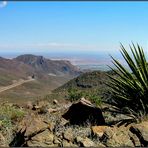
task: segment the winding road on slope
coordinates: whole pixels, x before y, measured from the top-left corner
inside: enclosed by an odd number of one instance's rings
[[[10,89],[18,86],[31,81],[34,81],[36,79],[31,79],[33,78],[26,80],[20,80],[17,82],[13,84],[7,86],[1,87],[0,88],[0,94],[2,92]]]

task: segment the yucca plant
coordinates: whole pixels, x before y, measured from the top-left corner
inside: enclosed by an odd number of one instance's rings
[[[113,63],[116,68],[117,69],[114,69],[110,67],[117,76],[118,77],[109,76],[111,80],[108,85],[111,89],[112,98],[112,102],[111,104],[115,106],[116,111],[120,113],[127,114],[135,119],[140,119],[146,115],[148,114],[148,65],[146,59],[145,54],[142,48],[137,43],[136,47],[133,43],[130,47],[131,54],[130,55],[121,43],[121,49],[120,51],[130,70],[129,70],[123,66],[120,62],[111,56],[112,60]]]

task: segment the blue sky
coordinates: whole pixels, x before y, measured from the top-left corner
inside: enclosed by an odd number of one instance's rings
[[[104,51],[102,52],[112,53],[117,51],[120,47],[120,42],[126,46],[132,41],[138,43],[146,49],[148,48],[148,2],[81,2],[20,2],[13,1],[11,2],[7,2],[5,1],[0,3],[0,52],[10,52],[23,51],[27,52],[31,50],[35,52],[50,52],[54,51],[67,52],[99,52]]]

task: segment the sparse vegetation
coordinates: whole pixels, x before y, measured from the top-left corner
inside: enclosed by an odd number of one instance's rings
[[[81,92],[74,88],[72,88],[68,90],[68,93],[69,99],[71,102],[75,101],[79,99],[83,96],[82,92]]]
[[[130,69],[130,71],[129,71],[123,66],[117,60],[112,57],[113,61],[113,64],[116,66],[117,70],[111,68],[115,73],[118,77],[114,78],[116,77],[109,76],[111,80],[111,81],[108,85],[110,86],[111,90],[112,98],[112,102],[111,104],[116,107],[116,111],[120,113],[127,114],[136,120],[138,119],[142,119],[144,116],[148,114],[148,68],[146,58],[143,49],[137,43],[137,46],[134,45],[130,46],[131,56],[128,52],[124,47],[125,46],[121,45],[121,53],[124,58]]]
[[[68,99],[72,102],[77,100],[83,97],[89,100],[93,103],[97,105],[97,106],[101,104],[102,103],[101,98],[98,92],[97,91],[93,91],[79,90],[75,88],[72,88],[68,90]]]
[[[109,71],[110,72],[94,71],[92,72],[88,72],[83,74],[78,77],[71,80],[67,83],[65,84],[53,91],[53,94],[58,94],[63,97],[60,98],[66,99],[71,101],[75,101],[83,97],[89,100],[93,103],[97,105],[97,106],[102,104],[102,101],[107,98],[106,96],[106,92],[108,88],[107,86],[106,88],[105,82],[106,82],[110,79],[107,77],[107,73],[111,75],[113,74]]]
[[[5,143],[6,145],[9,144],[13,137],[14,132],[16,129],[18,125],[18,124],[24,116],[25,114],[25,112],[21,109],[11,105],[5,104],[1,104],[0,111],[0,134],[2,134],[5,138]]]
[[[22,119],[22,118],[25,114],[24,111],[23,111],[20,109],[13,107],[15,106],[4,105],[2,107],[1,105],[0,112],[0,130],[3,129],[12,127],[12,124]]]

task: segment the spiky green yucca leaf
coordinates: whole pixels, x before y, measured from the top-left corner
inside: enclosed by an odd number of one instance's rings
[[[148,66],[144,52],[142,48],[137,44],[137,48],[133,43],[131,47],[130,45],[131,55],[129,54],[122,44],[121,45],[121,51],[120,51],[130,70],[129,72],[121,63],[119,63],[115,58],[111,57],[113,61],[112,61],[115,66],[117,70],[114,69],[110,67],[115,73],[118,77],[109,76],[111,80],[112,81],[108,84],[111,89],[112,97],[114,101],[114,105],[120,110],[125,110],[123,109],[128,108],[129,112],[129,114],[131,113],[138,117],[142,115],[148,114]]]

